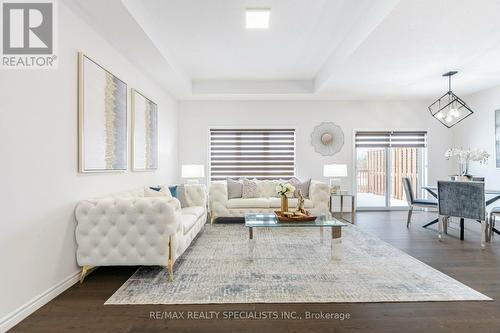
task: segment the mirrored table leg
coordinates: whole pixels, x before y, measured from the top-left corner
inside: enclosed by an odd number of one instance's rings
[[[445,216],[439,216],[438,221],[438,239],[441,241],[443,238],[443,227]]]
[[[487,230],[489,229],[488,220],[484,220],[482,221],[481,222],[481,248],[485,249],[485,244],[488,240]]]
[[[248,250],[248,258],[252,260],[253,259],[255,258],[255,254],[256,242],[254,238],[253,237],[253,228],[251,227],[249,227],[249,231]]]
[[[340,227],[332,227],[331,251],[331,258],[334,260],[341,260],[342,258],[342,242],[341,238],[342,234],[342,228]]]

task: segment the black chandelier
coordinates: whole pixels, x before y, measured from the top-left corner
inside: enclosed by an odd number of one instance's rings
[[[444,125],[448,128],[450,128],[455,125],[469,116],[473,114],[473,112],[467,104],[461,99],[452,92],[451,85],[451,77],[459,72],[456,71],[451,71],[441,75],[448,78],[449,83],[449,87],[448,92],[441,97],[429,106],[428,108],[432,116],[438,120]]]

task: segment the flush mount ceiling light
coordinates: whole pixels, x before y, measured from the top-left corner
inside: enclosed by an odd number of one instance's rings
[[[270,8],[246,8],[246,29],[268,29],[269,27],[270,12]]]
[[[457,71],[451,71],[443,74],[444,77],[448,77],[449,85],[448,92],[441,97],[429,106],[428,108],[432,116],[438,120],[444,125],[448,128],[450,128],[474,113],[467,104],[461,99],[452,92],[451,85],[451,77],[457,73]]]

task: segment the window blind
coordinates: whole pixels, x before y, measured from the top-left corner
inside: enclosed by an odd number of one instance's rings
[[[427,147],[427,131],[361,131],[355,133],[355,143],[356,147],[374,148],[397,147]]]
[[[295,176],[295,129],[247,129],[235,128],[233,129],[210,129],[209,147],[210,177],[211,180],[222,180],[228,178],[238,178],[242,177],[262,179],[272,179],[289,178]]]

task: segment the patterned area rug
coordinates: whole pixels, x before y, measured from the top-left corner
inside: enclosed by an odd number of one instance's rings
[[[307,303],[366,302],[449,301],[490,300],[492,299],[476,291],[352,225],[344,228],[341,244],[332,243],[326,228],[323,241],[317,228],[264,228],[254,229],[254,241],[249,241],[247,229],[242,225],[207,225],[205,229],[176,263],[174,269],[174,281],[169,283],[166,269],[159,267],[141,267],[104,304],[199,304],[222,303]]]

